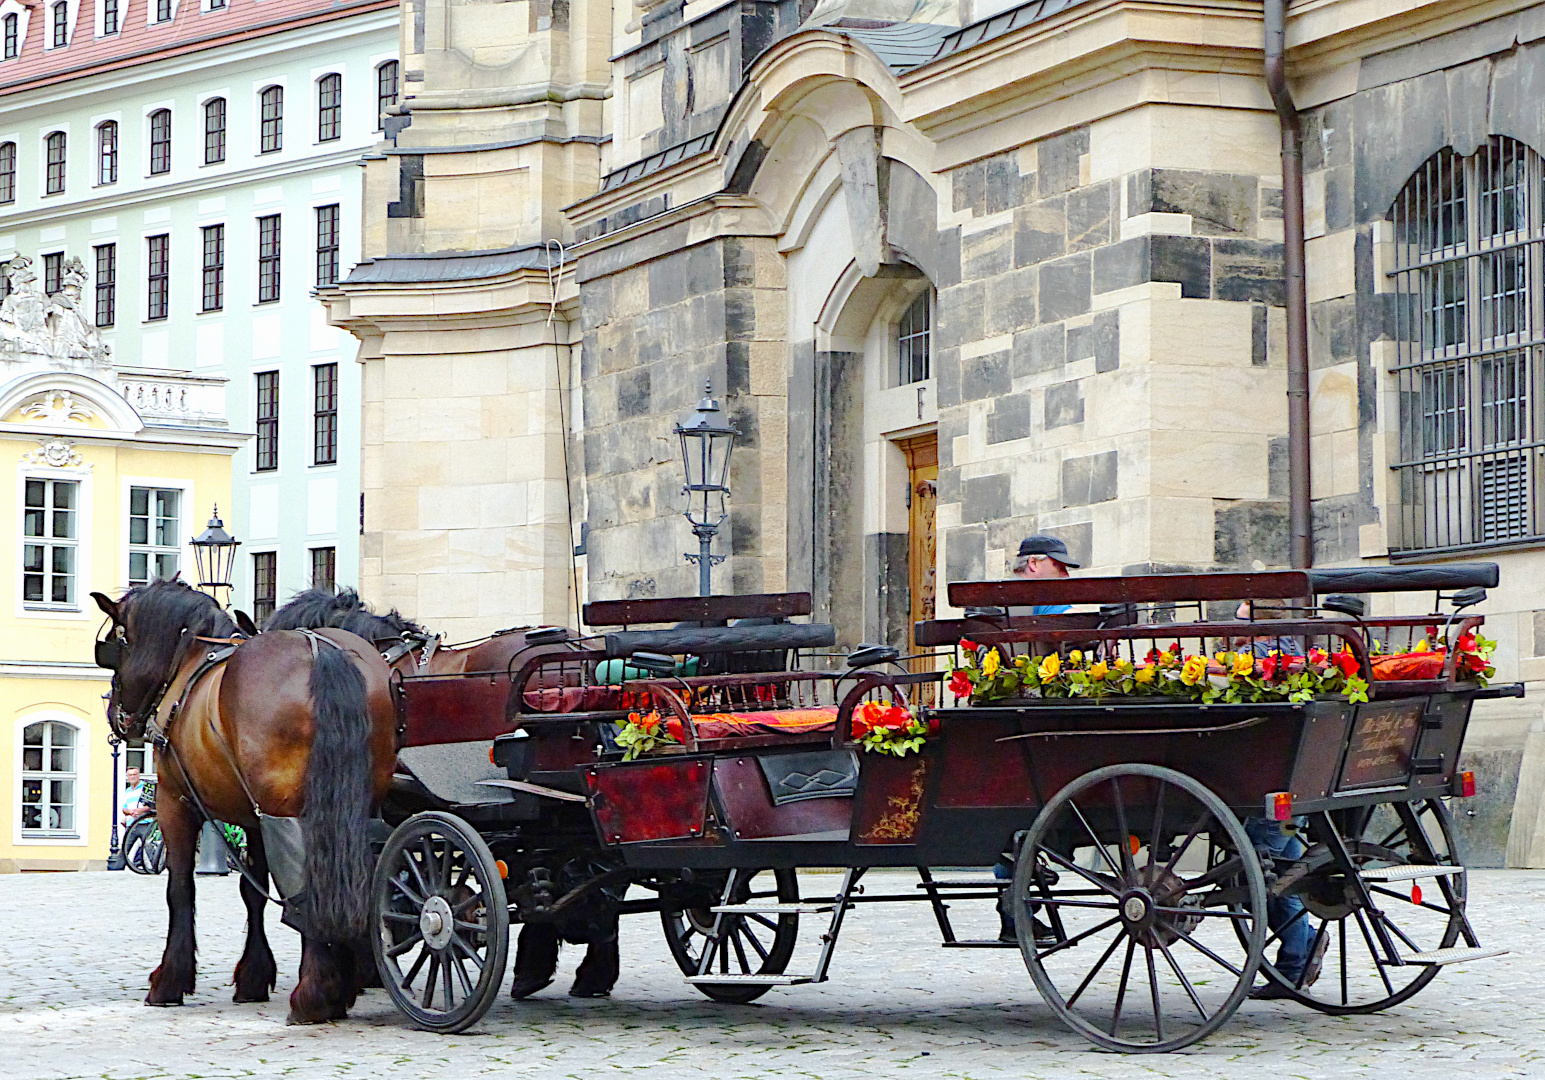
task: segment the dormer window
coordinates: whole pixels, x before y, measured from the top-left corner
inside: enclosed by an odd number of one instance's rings
[[[57,0],[52,7],[52,44],[55,48],[67,46],[68,42],[68,5],[67,0]]]
[[[19,54],[19,20],[17,14],[13,13],[4,16],[3,23],[3,59],[15,59]]]

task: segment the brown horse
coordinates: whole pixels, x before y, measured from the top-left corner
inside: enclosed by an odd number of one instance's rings
[[[306,839],[304,892],[288,904],[304,935],[300,977],[291,997],[290,1023],[311,1023],[344,1017],[357,992],[355,957],[367,934],[371,864],[366,822],[386,792],[395,760],[396,721],[386,664],[368,642],[339,630],[266,634],[239,644],[227,660],[202,673],[199,669],[215,646],[208,639],[232,638],[237,627],[212,598],[179,582],[158,581],[129,590],[116,603],[99,592],[91,595],[113,622],[110,640],[99,645],[99,657],[115,670],[108,706],[111,723],[120,737],[142,734],[152,719],[169,741],[160,761],[157,812],[168,855],[169,932],[161,964],[151,973],[147,1005],[177,1005],[195,988],[194,852],[203,816],[239,825],[248,831],[248,873],[240,887],[248,913],[248,936],[234,976],[236,1002],[267,1001],[277,970],[262,926],[268,873],[258,814],[300,818]]]

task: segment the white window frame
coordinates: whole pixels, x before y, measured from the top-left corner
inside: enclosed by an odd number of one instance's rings
[[[83,550],[80,541],[83,486],[77,479],[52,476],[29,476],[22,482],[21,521],[21,538],[19,576],[24,580],[28,573],[25,561],[27,547],[42,547],[45,554],[43,571],[44,595],[51,593],[49,586],[56,576],[52,567],[54,551],[63,548],[73,552],[70,578],[72,599],[65,601],[44,600],[30,601],[26,599],[25,588],[20,589],[21,601],[31,611],[80,611],[83,580],[82,567],[83,556],[89,557],[89,550]],[[56,537],[49,534],[50,518],[56,511],[52,504],[52,493],[60,483],[73,485],[75,505],[66,512],[73,513],[75,532],[74,537]],[[29,509],[25,500],[27,486],[33,482],[44,483],[44,535],[30,537],[26,531],[26,519]]]
[[[130,579],[130,557],[132,549],[169,551],[170,547],[154,545],[134,545],[130,544],[131,493],[133,488],[174,489],[181,491],[178,530],[179,541],[176,546],[179,556],[179,566],[184,572],[184,580],[189,580],[187,574],[195,565],[190,541],[194,530],[191,526],[196,519],[197,496],[195,485],[191,479],[182,478],[139,476],[122,476],[120,480],[119,497],[120,501],[122,537],[117,574],[122,587],[127,587]]]
[[[89,621],[96,606],[86,603],[91,571],[92,545],[92,509],[93,487],[90,466],[59,468],[23,462],[18,467],[15,495],[15,515],[12,526],[15,543],[12,571],[15,593],[15,614],[26,619]],[[76,550],[76,599],[73,605],[27,603],[23,598],[22,577],[25,538],[25,484],[28,479],[73,481],[79,483],[78,494]]]
[[[168,485],[131,485],[125,503],[129,574],[126,579],[129,585],[143,584],[164,577],[154,566],[162,557],[173,556],[176,561],[172,576],[185,567],[182,543],[158,544],[152,541],[161,519],[156,510],[158,496],[164,492],[176,492],[176,515],[170,520],[174,537],[180,534],[184,524],[185,494],[181,488]],[[136,516],[133,505],[133,495],[135,491],[147,492],[147,542],[135,543],[133,539],[133,523]],[[137,581],[132,573],[135,555],[145,555],[147,574],[143,581]]]
[[[40,847],[86,847],[90,841],[91,805],[91,745],[94,737],[91,726],[85,718],[56,708],[30,712],[14,720],[13,758],[16,768],[17,781],[14,786],[12,802],[12,843],[17,846]],[[21,764],[25,728],[37,723],[61,723],[74,729],[76,733],[74,783],[75,831],[68,834],[23,833],[22,822],[23,792]]]

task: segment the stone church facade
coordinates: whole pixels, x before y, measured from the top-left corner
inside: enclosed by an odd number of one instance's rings
[[[325,302],[360,341],[365,384],[363,590],[432,624],[472,634],[516,621],[574,623],[580,600],[694,592],[674,426],[710,385],[739,432],[717,590],[809,589],[843,642],[904,640],[911,619],[948,608],[935,582],[1001,576],[1024,534],[1057,534],[1093,574],[1287,565],[1289,561],[1283,170],[1279,121],[1262,75],[1262,6],[1254,1],[1037,0],[1018,6],[888,0],[496,3],[405,0],[402,114],[366,168],[366,259]],[[1288,73],[1304,136],[1312,530],[1316,565],[1496,558],[1505,583],[1485,609],[1506,678],[1545,681],[1545,419],[1545,130],[1545,4],[1306,0],[1288,8]],[[1479,709],[1468,750],[1490,794],[1467,827],[1483,861],[1545,866],[1545,731],[1537,698]]]

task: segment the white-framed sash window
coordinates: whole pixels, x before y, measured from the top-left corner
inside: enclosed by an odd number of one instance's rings
[[[23,483],[22,601],[29,608],[77,608],[81,483],[75,480],[26,477]]]
[[[172,579],[181,567],[180,524],[183,492],[177,488],[131,486],[129,493],[129,583],[131,587],[145,584],[154,579]]]

